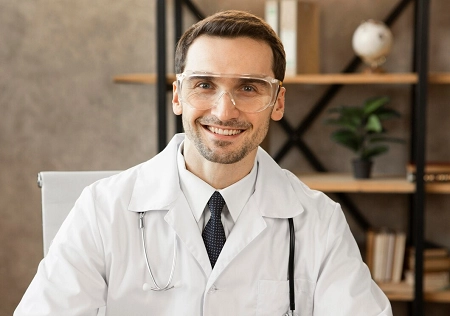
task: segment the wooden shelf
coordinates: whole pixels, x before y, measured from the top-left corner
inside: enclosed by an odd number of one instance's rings
[[[114,83],[136,84],[156,84],[157,76],[156,74],[146,73],[135,73],[133,74],[126,74],[118,75],[113,78]],[[171,85],[174,80],[175,82],[175,75],[173,74],[168,74],[166,78],[166,83]]]
[[[339,74],[311,74],[286,77],[283,84],[414,84],[418,82],[418,77],[416,73],[389,73],[377,74],[357,73]],[[146,73],[136,73],[132,74],[124,74],[115,76],[112,80],[116,83],[135,84],[155,84],[157,79],[156,74]],[[450,84],[450,73],[430,73],[429,78],[429,83],[434,84]],[[175,74],[168,74],[166,80],[167,84],[171,84],[175,79]]]
[[[286,77],[283,83],[290,84],[416,84],[418,81],[418,77],[416,73],[384,73],[380,74],[360,73],[351,73],[347,74],[320,74],[300,75],[292,77]],[[450,84],[450,73],[429,73],[429,83],[434,84]]]
[[[286,77],[284,81],[285,84],[415,84],[418,80],[417,74],[413,73],[385,73],[381,74],[359,73],[349,73],[343,74],[337,73],[339,74],[317,74],[299,75],[291,77]]]
[[[315,173],[313,174],[297,174],[300,180],[313,189],[324,192],[373,193],[414,193],[415,189],[415,184],[407,181],[406,176],[402,175],[389,176],[383,175],[375,175],[369,179],[355,179],[351,174],[339,173]],[[426,191],[429,193],[439,193],[446,194],[450,193],[450,183],[426,183]]]
[[[444,290],[446,291],[425,292],[424,295],[424,300],[428,302],[443,303],[450,303],[450,290]],[[389,300],[394,301],[412,301],[414,296],[412,292],[412,291],[408,293],[404,292],[387,292],[385,293]]]
[[[356,192],[379,193],[413,193],[415,189],[414,183],[408,182],[405,176],[376,176],[376,175],[369,179],[355,179],[351,174],[335,173],[317,173],[313,174],[297,174],[300,180],[313,189],[325,192]]]
[[[389,300],[394,301],[412,301],[414,297],[413,288],[412,286],[408,285],[404,282],[395,284],[393,283],[379,283],[380,288],[384,291]],[[447,290],[429,291],[424,292],[424,300],[428,302],[437,302],[446,303],[450,302],[450,289],[445,289]]]
[[[450,84],[450,73],[430,73],[429,76],[429,82],[433,84]]]
[[[450,192],[450,182],[447,182],[443,183],[426,183],[426,191],[429,193],[445,194],[449,194]]]
[[[425,292],[424,295],[424,300],[428,302],[443,303],[450,303],[450,290],[444,290],[446,291]],[[412,291],[408,293],[404,292],[389,292],[385,293],[389,300],[394,301],[412,301],[414,296],[412,292]]]

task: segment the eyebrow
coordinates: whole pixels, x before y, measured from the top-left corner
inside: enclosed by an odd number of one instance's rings
[[[240,82],[247,83],[257,83],[266,82],[265,80],[258,78],[239,78],[240,80]]]
[[[201,79],[208,80],[212,80],[212,79],[217,77],[214,76],[196,75],[192,75],[191,74],[190,79],[200,80]]]

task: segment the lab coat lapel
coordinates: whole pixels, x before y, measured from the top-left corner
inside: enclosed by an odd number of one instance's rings
[[[209,279],[206,288],[207,291],[214,283],[220,275],[232,261],[241,252],[256,238],[263,232],[267,225],[264,219],[260,214],[253,200],[255,199],[254,194],[242,211],[236,223],[227,239]]]
[[[209,260],[198,226],[193,216],[185,197],[180,188],[176,157],[179,144],[183,141],[185,135],[179,134],[173,137],[173,138],[165,149],[159,154],[149,161],[145,163],[140,167],[128,208],[132,212],[143,212],[155,210],[169,210],[165,216],[165,221],[169,224],[192,255],[202,268],[206,276],[210,275],[212,269]]]
[[[170,208],[165,217],[166,222],[174,229],[177,235],[202,268],[207,278],[211,273],[212,269],[200,231],[191,211],[188,203],[183,194],[181,195]]]

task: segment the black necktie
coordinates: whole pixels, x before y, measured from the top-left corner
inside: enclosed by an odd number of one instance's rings
[[[224,229],[221,220],[221,213],[224,206],[225,202],[223,198],[219,192],[215,191],[208,202],[208,206],[211,212],[211,217],[204,229],[202,235],[206,248],[212,266],[213,268],[226,240]]]

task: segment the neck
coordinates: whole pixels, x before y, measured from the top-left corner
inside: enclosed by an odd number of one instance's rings
[[[224,164],[212,162],[207,160],[199,154],[197,150],[192,146],[187,146],[185,141],[184,152],[184,156],[186,167],[186,169],[210,185],[217,190],[225,188],[237,182],[249,174],[253,167],[257,151],[257,148],[241,160],[232,164]]]

